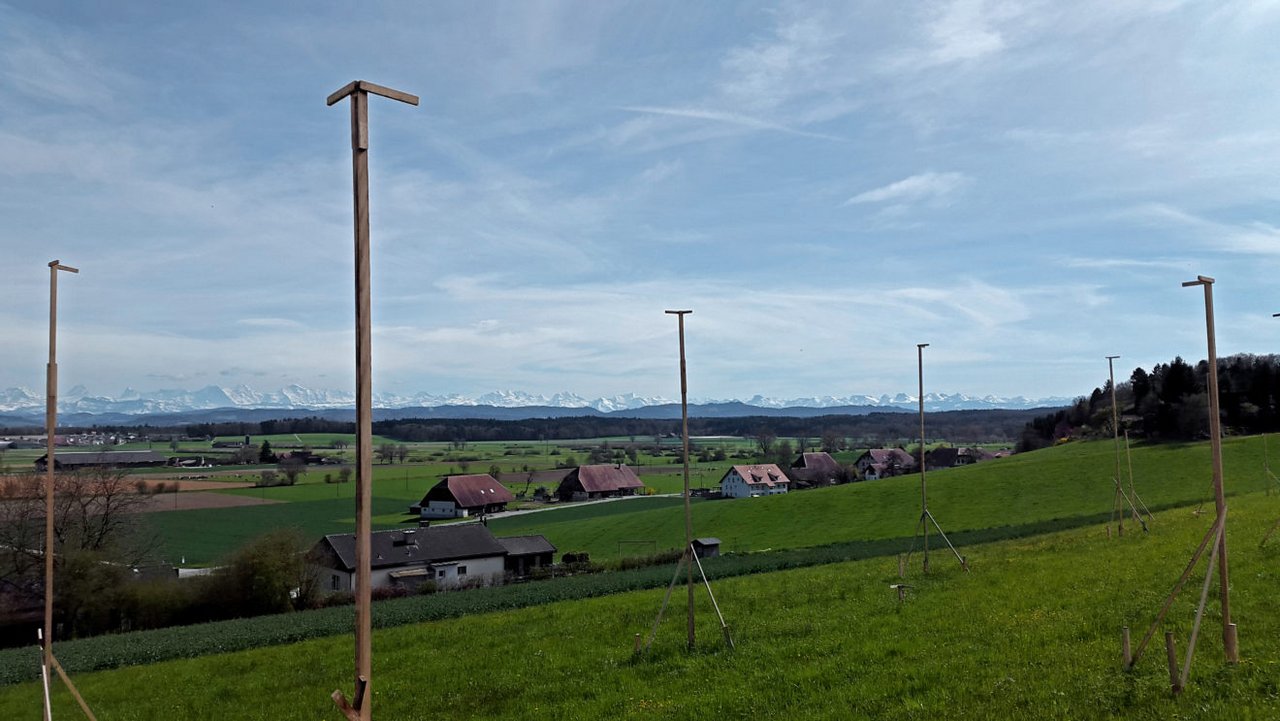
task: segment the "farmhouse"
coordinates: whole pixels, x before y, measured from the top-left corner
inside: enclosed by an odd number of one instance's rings
[[[758,465],[735,465],[730,468],[720,482],[721,495],[724,497],[741,498],[787,493],[790,483],[789,479],[776,464],[760,464]]]
[[[804,452],[791,466],[789,472],[790,477],[800,486],[812,486],[829,485],[838,482],[846,476],[844,469],[827,452]]]
[[[914,471],[918,468],[918,463],[914,457],[901,448],[890,448],[888,449],[871,449],[863,453],[855,462],[855,466],[860,477],[865,480],[875,480],[881,478],[900,475]]]
[[[446,518],[463,517],[500,512],[506,510],[506,504],[514,500],[514,495],[504,486],[488,474],[448,476],[431,488],[418,504],[410,507],[410,513],[418,514],[423,518]]]
[[[71,452],[57,453],[54,458],[55,470],[72,470],[80,468],[125,468],[163,466],[167,461],[166,457],[153,451],[145,450],[131,451]],[[34,461],[35,469],[40,472],[47,471],[47,453]]]
[[[632,469],[625,465],[604,464],[580,466],[569,473],[560,484],[556,494],[562,500],[582,500],[637,495],[645,486]]]
[[[378,531],[372,533],[371,587],[376,588],[397,586],[413,588],[430,581],[442,589],[468,582],[489,584],[501,581],[507,570],[507,557],[511,554],[501,540],[494,537],[487,527],[477,522],[415,529]],[[355,578],[355,534],[327,534],[312,548],[309,557],[323,589],[330,591],[352,591]],[[549,562],[556,549],[541,536],[526,536],[513,541],[519,566],[526,569]]]
[[[975,463],[994,458],[995,454],[980,448],[958,447],[940,447],[925,453],[926,470],[935,470],[967,465],[971,465]]]

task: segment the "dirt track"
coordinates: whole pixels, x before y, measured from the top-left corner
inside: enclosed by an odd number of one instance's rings
[[[282,502],[277,500],[256,498],[247,496],[196,491],[191,492],[169,493],[157,494],[148,498],[145,504],[138,507],[136,511],[141,513],[218,508],[229,508],[272,504]],[[210,485],[225,488],[228,484],[215,483]]]

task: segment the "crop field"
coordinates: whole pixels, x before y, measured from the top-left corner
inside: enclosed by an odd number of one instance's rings
[[[1183,507],[1157,513],[1151,532],[1108,539],[1099,525],[1034,537],[968,547],[973,573],[940,559],[927,577],[912,563],[907,600],[900,606],[889,584],[897,582],[896,561],[887,557],[718,580],[714,591],[733,629],[737,650],[725,650],[706,594],[699,591],[699,648],[685,652],[683,612],[673,603],[650,654],[636,660],[631,653],[634,634],[647,632],[663,595],[659,589],[454,618],[375,631],[372,696],[376,717],[397,719],[846,719],[855,718],[916,719],[1272,719],[1280,716],[1280,617],[1273,600],[1280,577],[1280,542],[1259,548],[1258,540],[1280,513],[1280,497],[1254,492],[1232,498],[1230,526],[1233,620],[1239,623],[1242,664],[1224,665],[1216,602],[1211,599],[1186,692],[1171,698],[1162,646],[1151,646],[1132,673],[1120,669],[1120,628],[1130,626],[1136,645],[1211,519]],[[350,685],[351,637],[340,636],[281,646],[76,675],[77,684],[101,719],[338,719],[327,694]],[[0,689],[0,718],[39,719],[40,685],[28,683]],[[1197,570],[1164,624],[1185,649],[1202,570]],[[60,685],[54,695],[56,718],[79,713]]]

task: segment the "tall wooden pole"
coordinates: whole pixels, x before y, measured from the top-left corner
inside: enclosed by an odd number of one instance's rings
[[[1199,275],[1196,280],[1182,283],[1183,287],[1202,286],[1204,290],[1208,356],[1208,369],[1209,419],[1213,469],[1213,480],[1217,518],[1222,527],[1219,538],[1217,558],[1219,575],[1219,591],[1225,655],[1227,663],[1238,663],[1238,642],[1235,624],[1231,622],[1229,587],[1229,569],[1226,539],[1226,519],[1227,509],[1224,490],[1221,442],[1218,376],[1212,288],[1215,279]]]
[[[369,688],[371,673],[371,498],[372,476],[371,340],[370,245],[368,179],[368,94],[372,93],[417,106],[419,97],[362,81],[354,81],[329,96],[326,104],[331,106],[347,97],[351,97],[351,135],[353,160],[356,342],[356,404],[357,426],[356,528],[355,535],[356,557],[355,605],[356,615],[355,644],[355,698],[349,703],[338,690],[332,696],[346,717],[352,721],[369,721],[371,717],[371,694]]]
[[[1106,356],[1108,361],[1111,390],[1113,429],[1113,436],[1115,451],[1115,463],[1114,482],[1116,490],[1114,494],[1115,500],[1115,506],[1119,511],[1119,515],[1117,532],[1119,536],[1123,536],[1123,527],[1124,509],[1121,499],[1121,482],[1120,445],[1118,425],[1118,410],[1116,388],[1114,378],[1113,361],[1121,356]]]
[[[692,310],[668,310],[664,313],[677,315],[678,321],[682,422],[684,499],[686,540],[684,554],[687,564],[687,647],[692,650],[695,645],[695,621],[694,580],[692,552],[692,533],[689,461],[689,440],[687,402],[687,378],[684,333],[684,316],[692,313]]]
[[[922,512],[921,517],[921,525],[923,529],[923,570],[926,574],[929,569],[929,542],[927,492],[925,458],[925,437],[924,404],[922,350],[930,344],[917,344],[918,358],[918,392],[920,433],[919,466],[921,481]]]
[[[52,645],[53,635],[54,580],[55,452],[57,397],[56,327],[57,323],[57,271],[79,273],[78,269],[62,265],[59,260],[49,262],[50,274],[49,352],[46,377],[46,437],[45,520],[44,554],[45,568],[43,647],[43,660],[47,674],[52,675],[53,663]],[[46,719],[50,712],[46,707]]]

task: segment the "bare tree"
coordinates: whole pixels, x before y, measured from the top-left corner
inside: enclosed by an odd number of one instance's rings
[[[759,451],[761,455],[766,455],[770,453],[776,440],[776,436],[772,431],[767,428],[760,428],[755,435],[755,439]]]
[[[393,461],[395,456],[395,448],[393,444],[389,443],[383,443],[378,446],[375,452],[376,455],[379,460],[384,463],[389,463]]]
[[[111,561],[130,564],[144,560],[155,547],[158,539],[142,532],[136,513],[150,502],[150,494],[139,494],[124,471],[108,469],[83,469],[56,474],[55,480],[54,529],[55,560],[59,562],[62,556],[80,553],[93,553]],[[44,532],[44,476],[36,474],[24,474],[7,479],[0,490],[0,585],[42,587],[40,568],[43,564]]]
[[[403,464],[406,460],[409,454],[409,450],[406,444],[401,444],[395,447],[395,455],[399,462]]]
[[[291,455],[282,459],[278,465],[278,470],[287,478],[287,485],[295,485],[299,476],[305,473],[306,464],[301,458]]]

